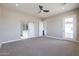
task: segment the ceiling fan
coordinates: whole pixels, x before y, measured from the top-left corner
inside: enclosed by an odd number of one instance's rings
[[[44,6],[39,5],[39,7],[40,11],[37,13],[41,13],[42,11],[48,13],[46,12],[51,12],[48,10],[44,9]]]

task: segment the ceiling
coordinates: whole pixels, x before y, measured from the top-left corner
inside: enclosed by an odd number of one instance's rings
[[[45,18],[51,16],[64,12],[72,10],[79,7],[79,4],[77,3],[16,3],[18,4],[14,3],[5,3],[1,5],[8,7],[12,9],[12,8],[19,11],[30,14],[31,15],[41,18]],[[44,6],[44,9],[47,9],[51,11],[47,13],[44,12],[38,13],[40,10],[38,6],[40,5]]]

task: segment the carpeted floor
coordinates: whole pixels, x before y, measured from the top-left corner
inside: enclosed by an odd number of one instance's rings
[[[2,48],[0,48],[0,55],[3,56],[79,56],[79,43],[77,43],[66,41],[54,39],[47,37],[40,37],[38,38],[33,38],[26,40],[22,40],[14,42],[8,43],[2,45]]]

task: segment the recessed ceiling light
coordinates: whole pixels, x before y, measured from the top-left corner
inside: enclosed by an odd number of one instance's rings
[[[19,4],[16,4],[16,6],[19,6]]]

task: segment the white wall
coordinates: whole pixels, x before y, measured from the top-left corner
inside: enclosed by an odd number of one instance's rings
[[[20,39],[20,26],[21,22],[34,22],[35,24],[35,36],[38,36],[38,22],[39,18],[34,17],[26,14],[24,14],[21,12],[22,13],[9,9],[4,7],[0,7],[0,43],[3,42],[14,40],[16,40]]]
[[[47,31],[47,35],[49,36],[58,37],[62,37],[61,33],[62,35],[62,19],[59,18],[61,17],[52,17],[54,18],[46,19],[47,25],[46,27]]]
[[[63,21],[65,16],[66,17],[71,15],[75,15],[78,16],[78,14],[77,13],[79,13],[79,9],[75,9],[76,10],[69,11],[64,13],[53,16],[50,17],[45,19],[45,21],[44,21],[46,23],[46,30],[47,30],[47,34],[48,36],[57,37],[57,38],[63,38],[63,32],[65,31],[63,30]],[[77,22],[79,19],[76,19]],[[78,21],[76,24],[77,25],[77,23],[79,23]],[[78,26],[75,26],[77,28]],[[77,33],[76,33],[77,36]],[[77,12],[78,11],[78,12]]]

